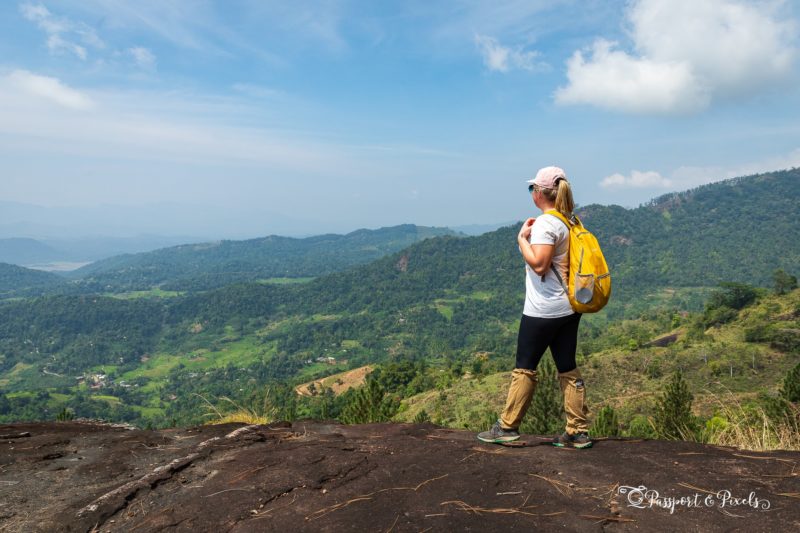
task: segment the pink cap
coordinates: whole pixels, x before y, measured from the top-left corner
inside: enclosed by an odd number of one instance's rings
[[[548,189],[557,189],[557,181],[560,179],[567,179],[565,171],[559,167],[553,166],[549,166],[543,168],[538,171],[535,178],[526,182],[529,184],[534,184],[540,187]]]

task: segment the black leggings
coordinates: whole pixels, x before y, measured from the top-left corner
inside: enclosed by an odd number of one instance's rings
[[[549,347],[559,374],[576,369],[577,332],[581,316],[580,312],[557,318],[540,318],[523,315],[520,324],[518,339],[516,361],[516,368],[532,370],[536,369],[545,351]]]

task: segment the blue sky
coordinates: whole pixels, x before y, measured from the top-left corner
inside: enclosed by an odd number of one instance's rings
[[[408,222],[429,225],[481,224],[523,219],[534,210],[523,181],[540,167],[555,164],[567,169],[579,204],[601,203],[633,206],[661,194],[735,176],[800,166],[800,5],[795,1],[685,0],[589,1],[329,1],[309,2],[166,0],[64,0],[0,2],[0,201],[52,206],[164,206],[163,233],[173,224],[167,205],[181,204],[171,216],[201,218],[204,210],[230,213],[232,234],[339,232]]]

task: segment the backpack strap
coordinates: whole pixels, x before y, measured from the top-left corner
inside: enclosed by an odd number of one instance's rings
[[[568,233],[568,240],[569,238],[569,233],[571,230],[571,225],[567,218],[560,212],[554,209],[546,212],[543,214],[549,214],[559,219],[567,227]],[[563,279],[558,271],[555,267],[553,263],[549,266],[556,276],[563,289],[566,294],[568,294],[568,288]]]

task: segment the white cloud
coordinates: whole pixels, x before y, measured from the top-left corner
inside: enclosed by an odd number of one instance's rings
[[[672,186],[672,181],[661,176],[661,174],[655,171],[646,171],[644,172],[633,170],[629,176],[616,173],[606,177],[601,181],[600,185],[605,188],[620,188],[624,187],[643,188],[666,188]]]
[[[146,70],[151,70],[155,69],[156,63],[156,56],[148,49],[140,46],[127,49],[127,54],[131,55],[136,65],[140,68]]]
[[[102,91],[81,92],[68,86],[58,79],[21,70],[5,74],[0,71],[0,136],[12,140],[0,147],[0,153],[67,154],[80,158],[131,161],[140,166],[148,162],[165,161],[187,165],[220,166],[242,165],[260,168],[259,175],[286,176],[301,172],[329,178],[333,168],[345,176],[372,176],[383,168],[387,157],[406,158],[419,147],[398,146],[388,154],[369,146],[350,145],[325,138],[319,130],[305,131],[300,128],[269,127],[270,117],[279,114],[283,107],[304,105],[284,98],[275,107],[255,106],[244,99],[182,92]],[[43,101],[53,102],[53,106],[42,105]],[[286,123],[282,118],[271,122]],[[76,114],[75,110],[92,112]]]
[[[753,162],[727,166],[720,165],[698,166],[680,166],[670,173],[668,178],[655,171],[640,172],[635,170],[628,176],[618,173],[605,177],[600,183],[602,187],[611,189],[616,188],[671,188],[675,190],[685,190],[709,183],[737,177],[746,176],[794,168],[800,168],[800,146],[786,154],[775,155]]]
[[[687,62],[700,78],[707,81],[716,92],[729,93],[747,92],[782,78],[790,73],[796,53],[796,29],[791,21],[783,20],[775,2],[746,2],[739,0],[640,0],[632,6],[628,16],[633,26],[632,35],[639,55],[660,62]]]
[[[82,60],[86,60],[88,56],[86,48],[75,43],[65,40],[58,34],[53,34],[48,37],[47,44],[49,50],[54,53],[58,53],[62,51],[72,52],[77,57]]]
[[[543,67],[543,65],[537,64],[536,59],[539,54],[535,51],[524,51],[521,47],[512,48],[501,45],[495,38],[483,35],[474,35],[474,41],[480,52],[483,57],[485,66],[490,70],[504,73],[514,69],[519,69],[533,71]]]
[[[627,15],[633,47],[632,52],[621,50],[617,44],[599,38],[588,51],[589,57],[584,56],[584,51],[576,51],[567,63],[568,84],[555,92],[556,102],[562,104],[586,104],[625,112],[642,113],[660,113],[689,112],[705,109],[715,98],[747,96],[788,79],[792,72],[797,54],[797,33],[794,23],[781,17],[781,2],[746,3],[740,0],[638,0],[631,4]]]
[[[63,107],[75,110],[87,110],[93,107],[93,101],[85,95],[65,85],[56,78],[38,75],[24,70],[15,70],[5,77],[6,81],[13,87],[24,94],[31,95],[53,102]],[[8,99],[0,91],[0,101]]]
[[[86,46],[76,43],[74,37],[84,44],[99,49],[105,46],[103,42],[92,28],[82,23],[76,23],[66,18],[54,16],[43,4],[26,3],[20,4],[19,9],[24,18],[36,24],[47,36],[46,44],[51,53],[58,54],[65,52],[70,53],[82,60],[86,60],[88,55]]]
[[[567,87],[558,89],[555,96],[558,104],[590,104],[609,109],[638,113],[691,112],[705,107],[710,99],[709,90],[696,78],[689,64],[678,62],[661,62],[634,58],[624,52],[615,49],[615,43],[599,40],[594,44],[588,61],[579,50],[569,59],[567,75],[570,83]]]
[[[775,155],[753,162],[727,166],[680,166],[672,174],[672,179],[683,188],[690,188],[707,183],[742,176],[752,175],[791,168],[800,168],[800,146],[786,154]]]

